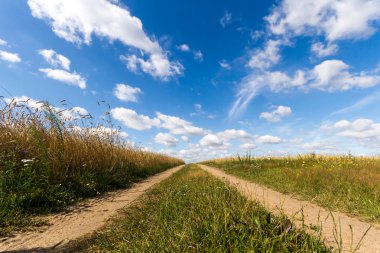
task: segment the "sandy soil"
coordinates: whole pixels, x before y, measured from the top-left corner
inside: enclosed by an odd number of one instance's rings
[[[235,186],[239,191],[249,199],[260,202],[266,209],[274,213],[280,214],[284,214],[291,219],[297,228],[302,226],[302,214],[303,216],[304,224],[318,226],[322,228],[322,236],[328,244],[337,249],[339,248],[335,238],[340,238],[342,239],[340,248],[345,252],[351,252],[357,245],[367,230],[371,225],[349,216],[343,213],[335,212],[331,212],[321,207],[306,201],[302,201],[295,199],[288,195],[283,194],[260,185],[229,175],[218,169],[202,165],[199,165],[206,171],[218,178],[224,180],[230,184]],[[372,227],[363,239],[357,252],[370,253],[380,253],[380,228],[378,227]],[[351,233],[350,225],[352,227],[353,237]],[[312,229],[308,232],[315,233]]]
[[[150,188],[167,178],[182,168],[182,166],[179,166],[153,176],[141,182],[136,184],[129,189],[112,192],[104,195],[98,198],[88,200],[84,202],[69,208],[65,212],[48,216],[47,218],[49,225],[37,231],[33,231],[21,233],[17,233],[7,238],[0,240],[0,252],[36,252],[59,251],[63,250],[65,246],[76,241],[76,240],[89,235],[103,226],[109,218],[117,214],[118,210],[130,205]]]

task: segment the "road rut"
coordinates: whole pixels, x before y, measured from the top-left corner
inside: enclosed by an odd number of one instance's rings
[[[261,185],[256,184],[225,173],[219,169],[203,165],[200,165],[200,167],[217,178],[224,180],[228,183],[236,187],[241,194],[251,200],[260,202],[268,211],[279,214],[284,214],[292,220],[297,227],[301,227],[303,218],[304,224],[317,226],[322,228],[322,236],[326,243],[337,249],[341,248],[345,252],[350,252],[356,247],[367,230],[371,225],[356,218],[350,217],[344,213],[336,212],[331,212],[322,207],[306,201],[301,201],[290,196],[273,190]],[[380,228],[376,227],[372,227],[363,239],[357,252],[370,253],[380,253]],[[335,238],[341,238],[341,246],[338,245]],[[352,227],[353,235],[351,237],[351,232],[350,226]],[[310,230],[311,234],[314,231]]]
[[[130,188],[125,190],[121,190],[109,193],[97,198],[88,200],[69,208],[65,212],[51,215],[47,217],[49,225],[43,228],[39,231],[33,231],[13,234],[13,236],[0,240],[0,252],[35,252],[58,251],[65,248],[65,246],[83,237],[91,234],[102,227],[109,218],[117,214],[117,211],[132,204],[140,196],[153,186],[159,183],[181,169],[184,166],[179,166],[153,176],[141,182],[137,183]]]

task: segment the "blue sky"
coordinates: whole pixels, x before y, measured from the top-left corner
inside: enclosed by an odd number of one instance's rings
[[[0,4],[0,94],[8,99],[27,100],[30,107],[37,107],[36,101],[45,100],[60,108],[59,101],[65,99],[73,110],[65,116],[74,118],[79,114],[91,113],[96,120],[101,118],[107,106],[98,106],[98,101],[105,101],[110,105],[112,118],[122,129],[123,135],[128,141],[144,148],[194,161],[249,152],[256,155],[283,155],[313,152],[322,153],[348,153],[372,155],[379,153],[380,147],[380,49],[380,0],[270,1],[197,1],[80,0],[76,1],[52,0],[33,0],[23,1],[3,0]]]

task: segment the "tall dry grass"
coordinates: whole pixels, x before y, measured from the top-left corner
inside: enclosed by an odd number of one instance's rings
[[[26,222],[25,215],[58,210],[84,197],[93,196],[108,190],[127,187],[132,183],[176,165],[183,164],[182,160],[151,152],[146,152],[129,144],[124,139],[122,133],[115,127],[107,116],[101,123],[95,124],[90,115],[78,115],[68,109],[61,109],[51,106],[47,103],[36,103],[32,104],[27,101],[21,101],[0,99],[0,230],[5,227],[22,225]]]

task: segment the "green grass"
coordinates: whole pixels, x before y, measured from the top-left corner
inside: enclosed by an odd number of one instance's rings
[[[214,160],[203,162],[204,164],[220,168],[226,172],[270,187],[281,192],[295,194],[296,197],[314,202],[331,210],[337,210],[346,212],[367,221],[380,223],[380,158],[371,158],[355,157],[350,155],[344,156],[318,156],[313,154],[308,155],[295,157],[271,158],[255,158],[250,156],[225,159]]]
[[[293,230],[288,233],[279,234],[279,228],[286,218],[272,216],[259,205],[249,201],[238,193],[235,189],[212,177],[195,165],[190,165],[181,170],[152,190],[138,203],[124,210],[122,214],[109,223],[107,228],[85,243],[83,252],[331,252],[318,239],[298,230]]]
[[[100,122],[96,124],[92,121],[90,116],[83,115],[78,119],[68,119],[62,116],[70,109],[59,111],[47,104],[42,104],[37,108],[30,108],[27,101],[21,103],[2,101],[0,97],[0,237],[7,234],[11,231],[30,225],[40,225],[41,221],[33,218],[34,215],[58,211],[84,198],[98,195],[109,190],[128,187],[133,183],[154,174],[183,163],[183,161],[163,155],[144,151],[130,145],[122,138],[118,129],[113,126],[110,120]]]

